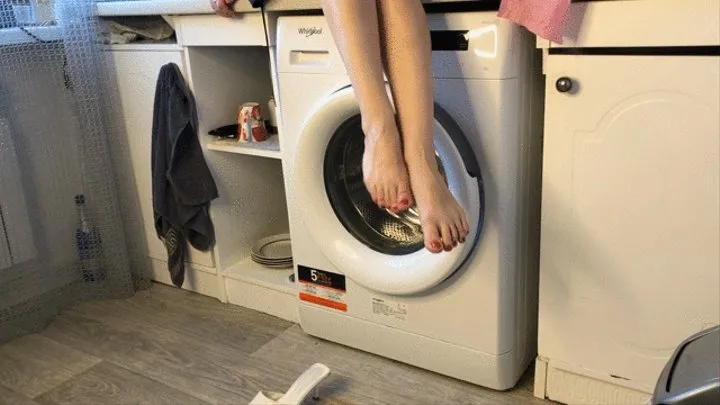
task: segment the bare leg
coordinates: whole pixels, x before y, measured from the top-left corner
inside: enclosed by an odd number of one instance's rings
[[[391,103],[386,92],[380,50],[379,24],[376,1],[372,0],[323,0],[323,9],[335,42],[340,52],[349,75],[353,89],[360,105],[363,131],[365,135],[365,150],[363,158],[363,172],[365,184],[374,200],[379,206],[399,211],[405,210],[413,204],[407,170],[403,158],[401,141]]]
[[[444,182],[437,166],[433,141],[433,90],[430,40],[426,17],[420,0],[378,0],[383,41],[383,54],[400,123],[400,129],[403,139],[405,160],[408,168],[411,186],[420,213],[426,247],[432,252],[448,251],[464,240],[468,233],[468,225],[465,213],[454,198]]]

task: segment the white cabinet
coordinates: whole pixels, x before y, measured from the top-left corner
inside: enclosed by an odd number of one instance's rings
[[[28,261],[36,256],[36,250],[25,197],[25,193],[22,183],[21,170],[17,156],[10,127],[5,117],[0,114],[0,270]]]
[[[119,97],[118,117],[122,127],[119,136],[114,141],[114,162],[117,172],[128,243],[133,254],[133,266],[140,266],[156,281],[170,284],[165,247],[156,236],[153,221],[151,169],[151,137],[154,99],[157,76],[163,64],[172,62],[180,66],[186,81],[193,93],[198,114],[198,135],[209,167],[219,190],[219,198],[211,202],[210,212],[215,229],[216,244],[212,252],[192,251],[187,265],[184,288],[234,304],[251,308],[290,320],[297,320],[295,285],[290,279],[293,269],[269,269],[253,261],[250,256],[251,248],[257,241],[268,236],[288,232],[287,206],[283,183],[278,134],[264,144],[242,144],[235,141],[219,140],[206,135],[211,129],[237,122],[238,107],[249,100],[265,105],[273,95],[268,48],[256,46],[213,46],[210,38],[200,35],[193,46],[141,43],[110,47],[109,53]],[[199,21],[210,24],[210,20],[194,17],[186,19],[176,18],[177,23],[193,25]],[[221,17],[211,17],[218,21],[217,29],[229,28]],[[190,31],[196,35],[202,32],[194,25]],[[231,28],[241,28],[237,23],[246,19],[238,19]]]
[[[137,46],[120,46],[109,52],[117,81],[117,87],[122,127],[120,132],[126,136],[114,141],[118,151],[115,163],[118,167],[120,193],[126,219],[126,231],[131,249],[135,253],[149,258],[152,262],[151,271],[159,281],[168,282],[166,265],[167,253],[163,244],[157,237],[154,226],[152,199],[151,160],[151,147],[153,112],[156,82],[160,68],[167,63],[176,63],[185,73],[184,60],[184,51],[179,47],[172,45],[159,45]],[[202,268],[207,273],[215,273],[215,266],[212,251],[202,252],[190,248],[188,262],[192,264],[192,269]],[[185,282],[192,283],[194,277],[187,274]]]
[[[720,58],[714,56],[550,55],[544,60],[547,83],[544,152],[539,320],[539,354],[537,383],[540,394],[565,403],[641,403],[653,387],[669,355],[685,337],[720,322]],[[595,381],[578,381],[580,375],[592,377]],[[613,389],[605,390],[602,385],[615,384]]]

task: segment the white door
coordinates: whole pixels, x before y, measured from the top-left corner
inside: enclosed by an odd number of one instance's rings
[[[551,55],[547,58],[546,118],[544,152],[539,337],[539,355],[605,374],[616,375],[651,388],[673,349],[686,337],[720,321],[720,234],[720,57],[575,56]]]
[[[157,77],[161,67],[168,63],[174,63],[183,68],[183,54],[180,49],[170,51],[113,51],[112,56],[117,76],[120,101],[127,140],[127,151],[124,155],[130,158],[130,162],[118,162],[126,170],[120,177],[123,188],[124,204],[130,204],[127,211],[139,214],[127,220],[131,244],[146,255],[157,260],[167,261],[167,252],[162,242],[158,239],[154,226],[152,200],[151,157],[152,122],[155,90]],[[209,267],[214,267],[212,252],[200,252],[190,247],[190,257],[187,261]]]
[[[25,262],[35,257],[36,253],[34,240],[22,182],[21,169],[10,126],[3,114],[0,111],[0,269],[5,268]]]
[[[395,215],[374,205],[362,181],[361,165],[363,138],[358,105],[350,86],[332,94],[310,115],[301,132],[293,164],[294,182],[299,185],[295,190],[295,196],[308,231],[325,256],[349,278],[371,290],[396,295],[404,295],[422,292],[439,284],[460,267],[474,247],[482,226],[484,194],[479,166],[470,146],[455,123],[440,107],[436,107],[435,132],[435,145],[439,161],[450,189],[467,213],[472,237],[450,253],[432,254],[425,249],[417,212]]]

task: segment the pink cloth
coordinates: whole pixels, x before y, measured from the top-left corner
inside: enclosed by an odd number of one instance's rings
[[[538,36],[558,43],[562,43],[562,28],[567,15],[571,0],[502,0],[499,11],[498,16],[509,20],[515,23],[523,26]]]

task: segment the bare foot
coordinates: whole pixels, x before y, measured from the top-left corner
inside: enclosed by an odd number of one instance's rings
[[[216,14],[226,17],[231,18],[235,16],[233,6],[236,0],[211,0],[210,2],[212,7]]]
[[[460,243],[464,243],[469,231],[469,227],[466,215],[462,208],[451,194],[438,169],[434,156],[409,156],[407,160],[412,189],[416,200],[424,236],[425,245],[428,250],[434,253],[439,253],[443,251],[450,251]]]
[[[362,164],[364,180],[366,186],[375,203],[382,208],[387,208],[395,212],[401,212],[407,210],[413,203],[413,199],[407,169],[404,161],[399,133],[395,123],[375,125],[363,125],[365,136],[365,147]]]

